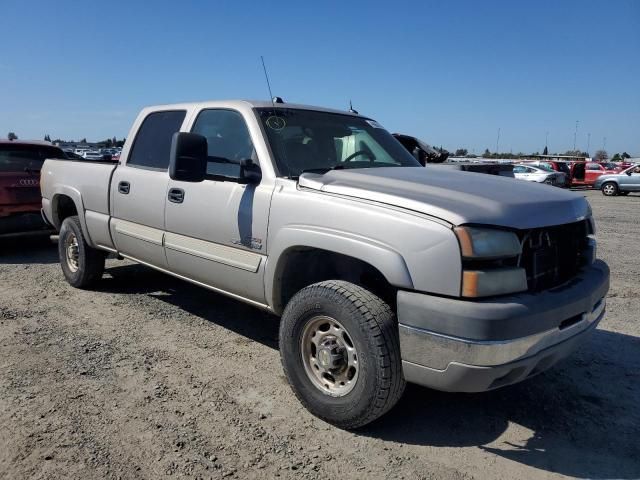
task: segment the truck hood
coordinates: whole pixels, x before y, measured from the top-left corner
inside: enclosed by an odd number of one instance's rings
[[[580,221],[591,215],[591,210],[587,201],[579,194],[556,187],[491,175],[457,171],[446,169],[438,170],[419,167],[383,167],[366,169],[334,170],[324,174],[304,173],[299,177],[299,186],[323,192],[372,201],[426,214],[446,221],[454,225],[471,224],[495,225],[509,228],[524,229],[556,225]]]

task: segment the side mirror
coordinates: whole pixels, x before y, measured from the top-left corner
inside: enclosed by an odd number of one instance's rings
[[[205,179],[207,167],[208,149],[207,140],[204,136],[197,134],[185,132],[177,132],[173,134],[170,154],[169,175],[171,179],[180,181],[193,182],[201,182]]]
[[[240,161],[240,175],[237,183],[246,184],[256,184],[260,183],[262,175],[260,167],[250,159],[244,159]]]

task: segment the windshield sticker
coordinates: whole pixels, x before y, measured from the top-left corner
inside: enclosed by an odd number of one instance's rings
[[[284,118],[276,116],[269,116],[266,121],[266,125],[273,130],[279,131],[283,129],[286,125],[286,122]]]
[[[373,120],[366,120],[366,121],[371,127],[380,129],[384,129],[377,121]]]

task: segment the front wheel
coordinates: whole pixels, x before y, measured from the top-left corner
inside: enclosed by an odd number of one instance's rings
[[[618,193],[618,187],[616,183],[612,182],[607,182],[602,185],[601,191],[602,190],[603,195],[608,196],[616,196]]]
[[[281,357],[285,373],[294,392],[303,405],[314,415],[341,428],[351,429],[363,426],[375,420],[392,408],[402,395],[405,384],[402,372],[397,323],[393,311],[384,301],[363,288],[348,282],[335,280],[317,283],[303,289],[294,296],[288,304],[282,317],[279,336]]]
[[[65,277],[69,284],[77,288],[87,288],[101,278],[104,270],[106,256],[104,252],[93,248],[88,245],[85,239],[78,216],[71,216],[64,220],[60,229],[58,245],[59,256],[62,269]]]

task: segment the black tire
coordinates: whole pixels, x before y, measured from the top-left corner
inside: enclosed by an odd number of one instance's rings
[[[619,191],[618,186],[615,182],[606,182],[602,185],[601,190],[604,196],[614,196],[618,195]]]
[[[301,290],[289,301],[282,316],[279,338],[281,358],[284,371],[294,392],[303,405],[314,415],[340,428],[351,429],[361,427],[377,419],[393,407],[402,395],[405,385],[402,369],[397,322],[393,311],[387,303],[363,288],[345,281],[332,280],[314,284]],[[303,334],[311,323],[324,316],[337,320],[344,328],[357,354],[358,369],[355,381],[349,392],[341,396],[332,396],[315,384],[303,361]]]
[[[61,267],[64,275],[69,284],[77,288],[88,288],[103,276],[106,255],[103,251],[92,248],[86,242],[78,216],[71,216],[64,220],[60,229],[58,245],[58,249]],[[71,243],[75,240],[77,244],[76,250],[68,255],[68,250]],[[69,258],[71,256],[75,258],[76,253],[78,260],[74,261]]]

